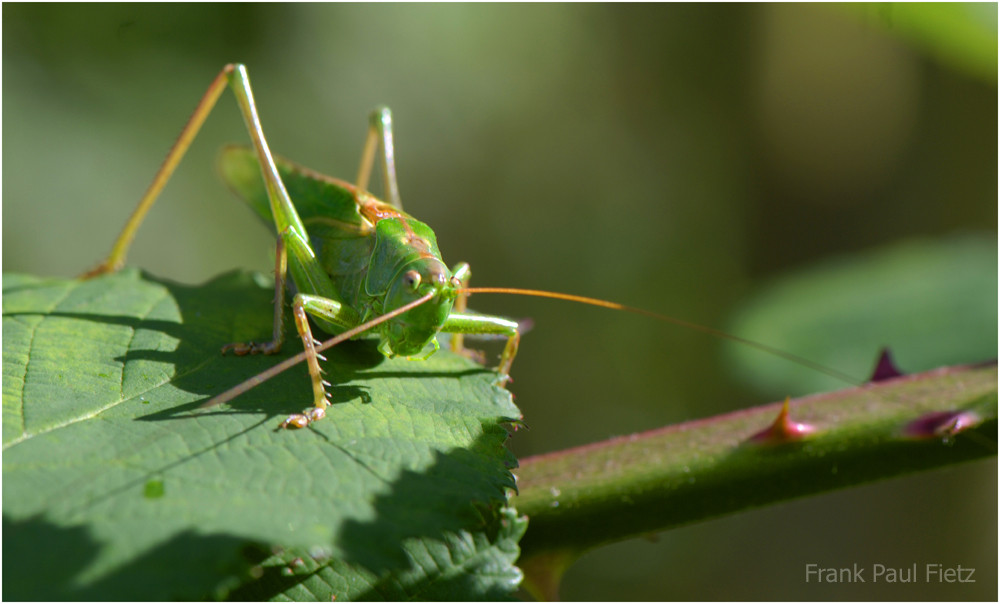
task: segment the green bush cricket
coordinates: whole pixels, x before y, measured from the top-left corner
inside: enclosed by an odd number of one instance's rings
[[[233,91],[252,140],[252,151],[230,147],[221,160],[228,182],[265,221],[272,221],[277,233],[275,284],[275,318],[272,340],[265,342],[235,343],[222,347],[239,355],[278,352],[283,344],[282,316],[286,284],[295,289],[292,304],[297,330],[303,342],[314,394],[313,407],[285,419],[283,427],[303,427],[324,416],[328,402],[316,347],[307,315],[326,332],[350,337],[372,329],[381,335],[380,351],[388,356],[428,356],[438,349],[437,332],[501,335],[508,339],[498,369],[503,383],[517,350],[519,335],[515,321],[464,312],[470,266],[458,263],[451,271],[443,264],[432,229],[402,211],[394,170],[391,119],[388,108],[373,111],[356,186],[312,172],[272,156],[262,131],[245,66],[233,63],[224,67],[208,89],[103,263],[84,276],[89,277],[120,269],[139,226],[227,85]],[[387,204],[367,193],[366,188],[378,148],[385,174]],[[452,348],[463,351],[461,338],[454,338]],[[297,204],[292,202],[288,189],[295,191]],[[221,397],[208,403],[223,402]]]
[[[301,428],[324,417],[329,403],[319,364],[320,351],[369,331],[380,336],[379,350],[387,356],[426,358],[438,350],[437,333],[450,333],[452,351],[466,353],[462,336],[468,334],[506,337],[497,372],[500,385],[506,384],[521,336],[516,321],[466,311],[468,296],[473,293],[503,293],[555,298],[637,313],[736,341],[855,383],[853,379],[786,352],[699,325],[604,300],[538,290],[469,287],[470,266],[461,262],[449,270],[443,261],[432,229],[403,211],[395,173],[391,113],[384,106],[373,110],[355,185],[313,171],[271,155],[258,116],[245,66],[238,64],[226,65],[212,82],[114,244],[106,260],[82,277],[91,277],[121,269],[138,228],[227,86],[233,90],[253,146],[225,148],[220,166],[229,185],[265,221],[273,225],[277,236],[273,335],[270,341],[226,344],[222,349],[240,355],[279,352],[284,340],[282,320],[286,287],[293,293],[291,307],[305,350],[205,403],[204,408],[224,403],[305,359],[313,388],[313,406],[282,421],[281,427]],[[385,202],[376,198],[366,190],[377,155],[383,172]],[[325,332],[336,335],[322,344],[314,339],[307,316]]]

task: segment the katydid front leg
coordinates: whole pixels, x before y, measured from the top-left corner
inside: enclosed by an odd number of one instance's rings
[[[279,428],[304,428],[314,421],[324,418],[326,409],[330,403],[325,388],[331,384],[322,379],[323,370],[319,366],[318,360],[327,360],[315,350],[321,342],[314,338],[308,320],[308,313],[323,320],[346,328],[358,316],[353,311],[336,301],[306,294],[298,294],[293,299],[292,308],[297,330],[302,340],[313,391],[314,404],[300,413],[290,415],[280,424]],[[249,351],[243,354],[260,352],[269,353],[251,343]],[[230,345],[225,348],[234,347],[241,345]]]
[[[499,375],[498,383],[502,388],[510,379],[510,368],[518,350],[520,335],[517,322],[497,316],[481,315],[464,312],[452,311],[442,326],[441,331],[453,334],[453,338],[466,334],[506,336],[507,340],[505,347],[501,355],[500,362],[496,369]]]
[[[324,358],[317,353],[315,347],[319,343],[313,336],[307,317],[307,313],[317,318],[328,332],[338,333],[360,324],[360,318],[356,311],[334,299],[334,287],[329,277],[320,265],[307,241],[299,237],[295,231],[287,229],[279,235],[279,251],[282,256],[287,249],[288,264],[299,287],[316,292],[326,292],[326,295],[315,295],[311,293],[296,293],[292,305],[297,330],[303,343],[314,396],[313,406],[299,414],[291,415],[281,424],[281,428],[301,428],[325,416],[325,410],[329,403],[325,387],[330,385],[323,378],[318,361]],[[275,320],[277,333],[282,317],[283,305],[279,306],[282,296],[276,295]],[[285,281],[285,275],[276,276],[276,283]],[[278,267],[286,264],[279,260]]]
[[[459,293],[455,300],[454,309],[441,330],[452,334],[450,342],[452,351],[485,365],[485,359],[481,351],[470,349],[464,346],[464,334],[507,336],[507,342],[497,370],[501,377],[499,382],[502,387],[509,381],[510,368],[517,351],[520,338],[519,328],[516,322],[501,318],[467,313],[468,293],[462,291],[468,287],[471,277],[471,268],[467,263],[463,262],[456,265],[453,271],[453,278],[459,285]]]
[[[343,321],[346,307],[333,300],[298,293],[293,300],[293,311],[297,329],[303,342],[314,396],[314,406],[306,409],[300,414],[292,414],[280,424],[280,428],[304,428],[312,422],[324,418],[326,409],[330,404],[325,388],[329,383],[322,379],[322,371],[317,360],[327,360],[316,352],[316,347],[320,342],[314,339],[308,322],[307,311],[330,321]]]
[[[482,355],[475,351],[468,349],[464,346],[464,334],[460,333],[453,333],[450,342],[452,352],[483,362]],[[456,265],[452,272],[454,281],[462,288],[468,287],[471,276],[471,269],[468,263],[463,262]],[[459,314],[465,313],[467,306],[468,294],[463,293],[459,293],[455,300],[453,312]]]

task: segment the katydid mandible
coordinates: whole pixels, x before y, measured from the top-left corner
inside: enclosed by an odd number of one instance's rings
[[[329,177],[272,155],[260,124],[245,66],[230,63],[214,79],[103,262],[82,276],[86,278],[120,270],[139,226],[227,86],[232,89],[251,138],[251,148],[231,146],[224,149],[221,166],[226,181],[277,234],[273,338],[265,342],[234,343],[223,346],[222,353],[232,350],[236,355],[279,353],[284,341],[282,318],[287,287],[293,294],[291,306],[304,351],[206,402],[203,407],[220,405],[298,363],[306,361],[313,390],[313,406],[286,419],[280,427],[301,428],[324,417],[329,402],[319,363],[320,351],[369,331],[380,335],[379,350],[387,356],[426,358],[438,350],[437,333],[451,333],[451,350],[462,354],[464,334],[501,336],[507,339],[497,368],[499,385],[506,384],[521,336],[515,320],[466,312],[467,299],[470,293],[502,293],[554,298],[636,313],[737,342],[856,384],[856,379],[776,348],[661,314],[598,299],[546,291],[509,288],[470,288],[470,265],[461,262],[450,270],[444,264],[432,229],[403,211],[395,173],[391,113],[383,106],[370,114],[368,132],[355,185]],[[385,201],[379,200],[366,190],[377,155],[382,165]],[[324,331],[336,336],[321,344],[314,339],[307,316]]]

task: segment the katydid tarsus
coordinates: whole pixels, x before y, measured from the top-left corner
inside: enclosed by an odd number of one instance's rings
[[[239,355],[278,353],[284,341],[283,322],[286,288],[293,293],[291,306],[304,351],[212,399],[202,406],[222,404],[303,360],[307,363],[313,391],[313,407],[289,416],[280,426],[299,428],[324,417],[329,402],[319,362],[320,351],[368,331],[379,334],[382,354],[425,358],[438,350],[437,333],[451,333],[451,349],[462,354],[464,334],[493,335],[507,338],[497,369],[499,384],[506,384],[520,339],[517,321],[466,311],[467,297],[473,293],[503,293],[555,298],[638,313],[739,342],[856,383],[854,379],[781,350],[667,316],[602,300],[546,291],[505,288],[470,288],[470,265],[461,262],[450,270],[443,262],[432,229],[403,211],[395,173],[391,113],[383,106],[373,111],[355,185],[326,176],[273,156],[264,137],[245,66],[230,63],[215,77],[104,261],[83,276],[90,277],[119,270],[141,222],[167,182],[225,88],[232,89],[251,138],[251,148],[229,147],[223,152],[222,169],[228,184],[267,222],[273,225],[277,236],[273,333],[270,341],[226,344],[221,351]],[[379,200],[367,191],[376,158],[382,165],[385,201]],[[308,320],[335,337],[321,344],[314,337]]]

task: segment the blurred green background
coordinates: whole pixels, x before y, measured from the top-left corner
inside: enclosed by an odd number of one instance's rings
[[[997,5],[268,5],[3,5],[3,11],[3,270],[67,277],[87,269],[103,256],[210,80],[227,61],[246,62],[271,149],[326,173],[353,179],[370,107],[383,102],[394,110],[399,178],[405,208],[435,228],[446,262],[469,261],[474,284],[541,288],[607,298],[750,336],[864,377],[880,345],[891,345],[905,371],[995,358],[997,349]],[[993,460],[875,485],[693,526],[591,552],[567,573],[564,599],[993,599],[997,592],[997,468]],[[512,390],[531,430],[517,433],[510,446],[522,457],[805,393],[818,386],[758,379],[767,372],[732,345],[635,316],[551,301],[483,295],[472,298],[476,309],[534,321],[513,368]],[[218,180],[213,164],[220,145],[248,138],[227,92],[143,227],[128,261],[157,275],[191,284],[238,266],[271,271],[274,240]],[[977,568],[976,584],[806,585],[805,563],[846,567],[854,563],[905,566],[930,563]],[[778,374],[801,372],[782,364]]]

